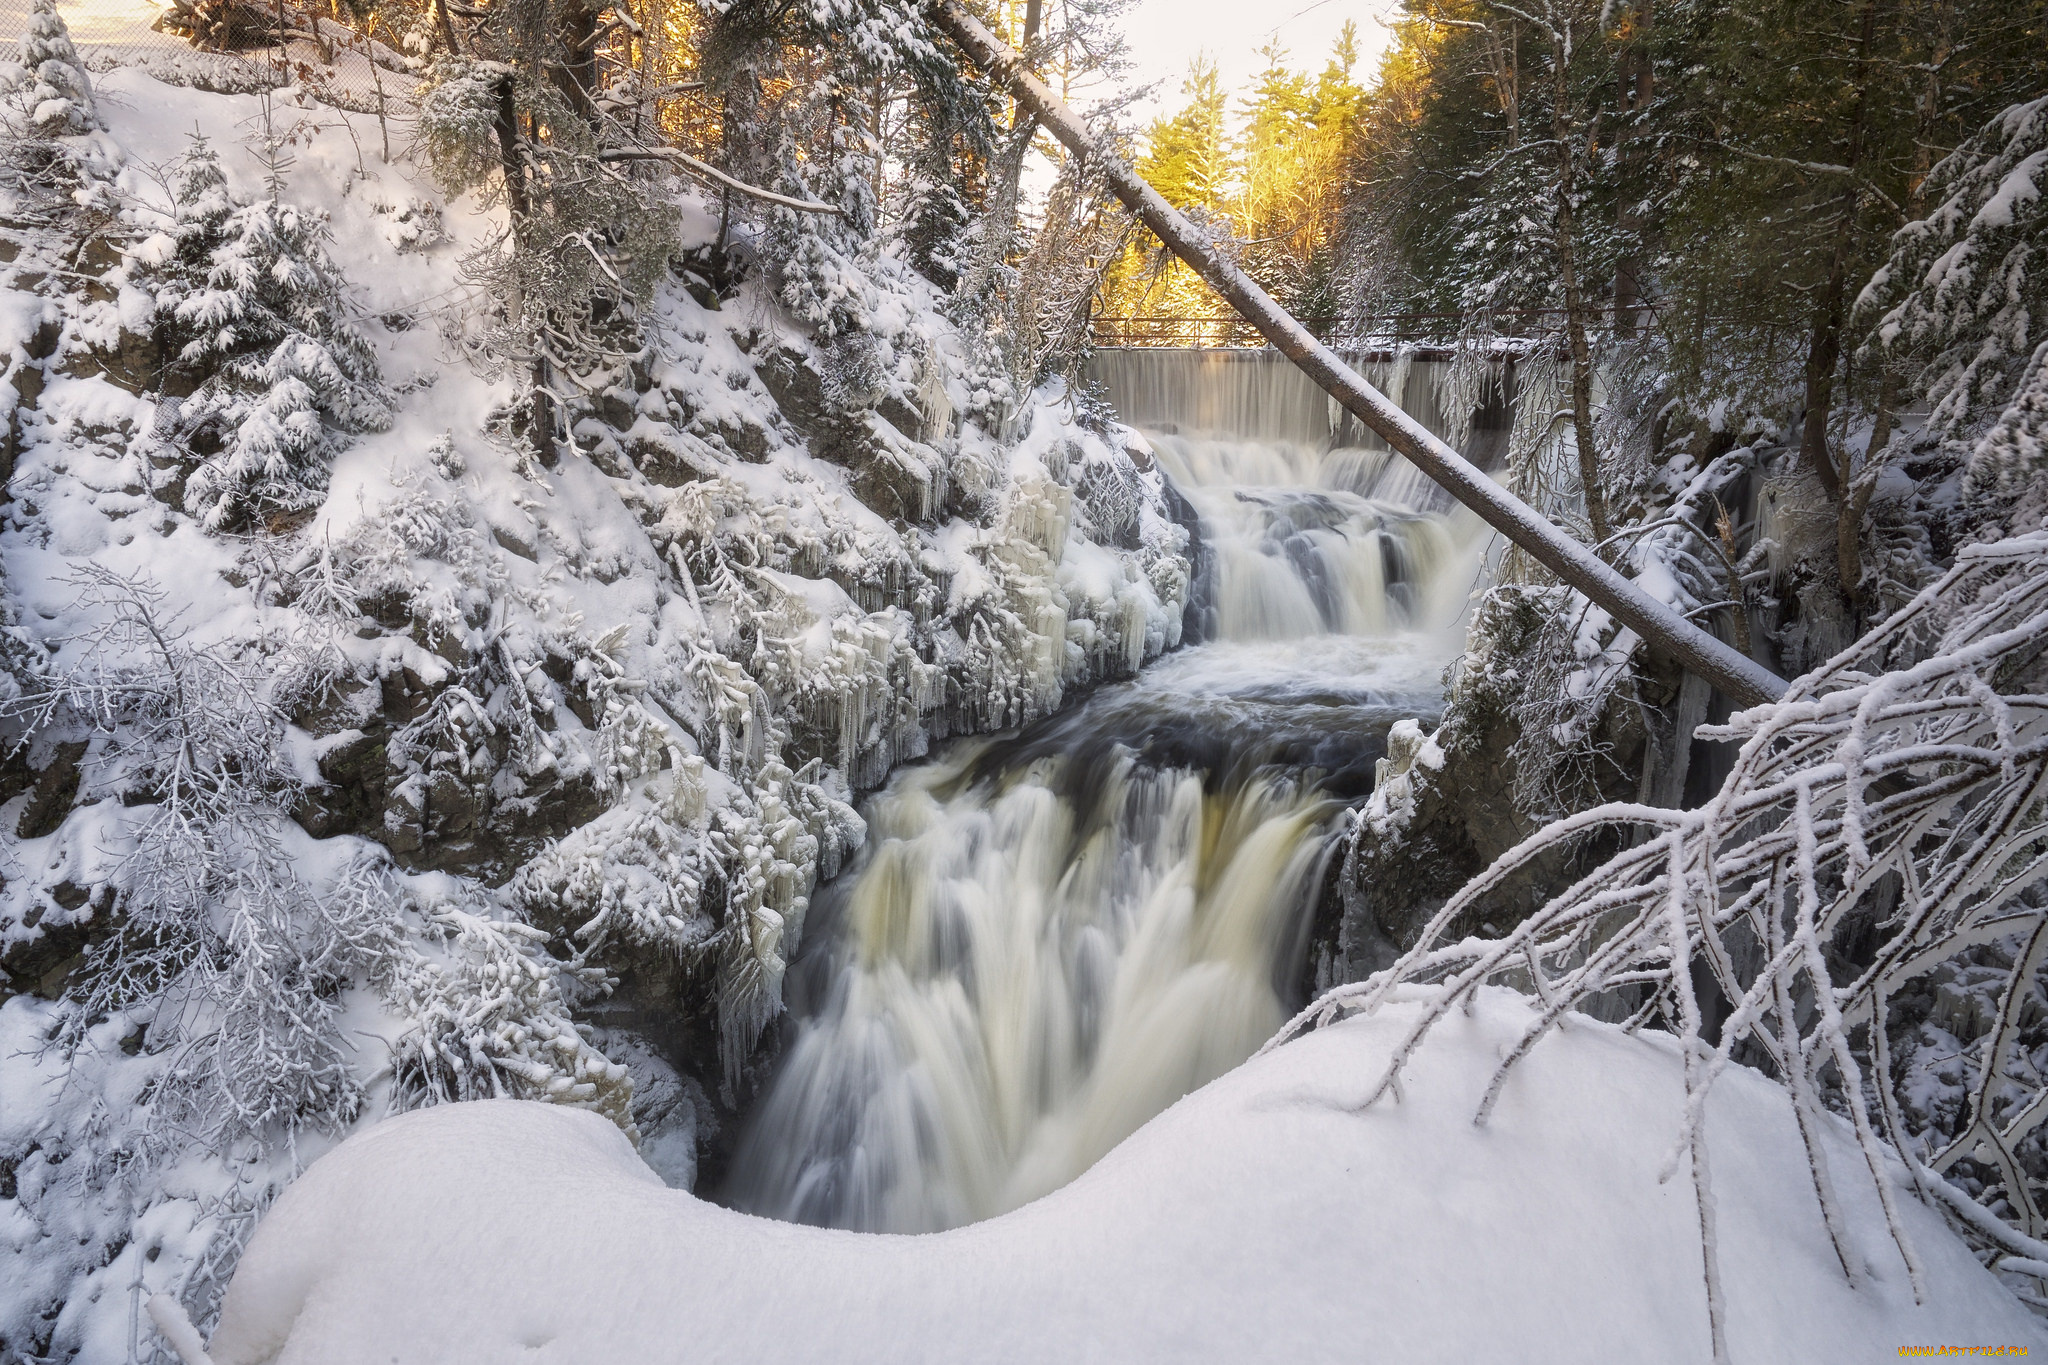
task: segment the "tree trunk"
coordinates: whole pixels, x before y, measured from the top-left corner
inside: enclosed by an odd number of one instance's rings
[[[1620,102],[1626,115],[1619,123],[1617,135],[1622,173],[1622,204],[1618,225],[1628,245],[1616,263],[1613,294],[1615,328],[1624,335],[1633,335],[1642,323],[1638,310],[1645,297],[1644,254],[1650,221],[1640,207],[1646,199],[1644,180],[1649,144],[1634,125],[1647,114],[1654,97],[1654,67],[1648,41],[1652,16],[1650,0],[1637,0],[1629,19],[1629,44],[1623,57]]]
[[[585,3],[572,3],[562,8],[559,35],[561,61],[549,63],[553,83],[580,118],[594,126],[597,120],[594,98],[598,82],[597,34],[598,8]]]
[[[1200,231],[1120,159],[1103,154],[1071,111],[957,0],[932,0],[931,11],[939,26],[980,65],[1006,84],[1020,103],[1032,108],[1048,130],[1073,152],[1099,165],[1120,199],[1170,248],[1273,344],[1343,406],[1459,501],[1658,650],[1695,672],[1744,706],[1774,700],[1784,695],[1785,682],[1656,600],[1481,472],[1354,372],[1222,255]]]
[[[1603,548],[1612,535],[1607,513],[1591,410],[1592,365],[1586,322],[1586,307],[1578,276],[1574,198],[1576,185],[1573,120],[1570,115],[1570,34],[1551,30],[1552,97],[1552,136],[1556,151],[1553,222],[1555,247],[1565,305],[1567,338],[1572,362],[1571,385],[1573,429],[1584,504],[1594,546]]]
[[[1805,408],[1800,455],[1833,497],[1843,497],[1845,482],[1829,454],[1827,428],[1833,403],[1835,372],[1840,360],[1849,259],[1854,240],[1856,213],[1861,200],[1861,186],[1856,177],[1862,153],[1869,85],[1867,68],[1869,51],[1874,35],[1877,0],[1864,0],[1855,71],[1856,88],[1844,161],[1850,181],[1837,202],[1837,218],[1830,255],[1829,273],[1817,302],[1805,371]]]
[[[437,26],[442,39],[452,54],[459,57],[463,55],[463,51],[456,37],[450,15],[445,0],[434,0],[434,9]]]
[[[1845,479],[1845,491],[1838,504],[1837,539],[1838,569],[1843,594],[1853,605],[1862,606],[1860,539],[1862,524],[1875,491],[1882,460],[1892,432],[1892,394],[1888,384],[1881,396],[1868,446],[1863,469],[1853,478]],[[1845,450],[1844,474],[1848,474]]]
[[[514,76],[508,68],[498,81],[495,126],[512,227],[514,251],[526,251],[531,207],[513,91]],[[536,457],[543,466],[552,468],[558,459],[553,437],[553,406],[548,385],[549,376],[546,358],[536,354],[530,365],[530,439]],[[524,317],[525,299],[517,291],[507,302],[508,311],[516,319]]]
[[[1915,101],[1916,112],[1913,163],[1905,214],[1910,221],[1927,217],[1926,187],[1937,144],[1936,127],[1942,111],[1943,73],[1955,50],[1952,33],[1955,7],[1947,2],[1933,5],[1933,31],[1929,38],[1921,90]]]

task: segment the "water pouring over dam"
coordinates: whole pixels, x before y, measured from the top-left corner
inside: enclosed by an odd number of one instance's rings
[[[725,1196],[741,1208],[783,1219],[871,1231],[936,1231],[1011,1210],[1069,1181],[1169,1103],[1242,1061],[1283,1021],[1303,990],[1311,918],[1342,811],[1368,793],[1391,723],[1432,711],[1484,547],[1478,526],[1387,451],[1345,442],[1320,393],[1290,392],[1286,370],[1226,361],[1227,385],[1204,385],[1201,352],[1099,356],[1098,369],[1120,411],[1147,428],[1157,464],[1199,515],[1206,565],[1198,594],[1205,640],[1015,736],[956,745],[937,761],[904,771],[867,803],[871,848],[860,865],[820,892],[816,935],[790,974],[792,1023],[782,1061],[750,1118]],[[1433,405],[1442,386],[1430,381],[1402,389]]]
[[[1098,350],[1091,363],[1090,376],[1104,387],[1123,421],[1149,433],[1196,433],[1313,449],[1387,451],[1387,444],[1321,390],[1310,377],[1278,352],[1260,349],[1143,348]],[[1433,348],[1341,353],[1357,371],[1433,432],[1483,468],[1491,468],[1505,453],[1517,364],[1509,354],[1459,356]]]

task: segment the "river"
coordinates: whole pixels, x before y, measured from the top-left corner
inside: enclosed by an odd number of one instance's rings
[[[1182,355],[1107,361],[1109,390],[1200,518],[1206,568],[1197,592],[1205,638],[1059,715],[1007,737],[953,744],[937,760],[905,769],[867,802],[869,853],[819,894],[814,933],[787,984],[792,1021],[781,1061],[748,1120],[724,1197],[739,1208],[785,1220],[866,1231],[929,1232],[992,1217],[1064,1185],[1173,1101],[1246,1059],[1301,1002],[1311,919],[1345,810],[1368,794],[1393,721],[1434,714],[1485,544],[1477,524],[1395,457],[1357,441],[1285,364]],[[1389,361],[1380,376],[1409,409],[1442,430],[1441,385]],[[1491,437],[1482,421],[1463,434],[1468,448]]]

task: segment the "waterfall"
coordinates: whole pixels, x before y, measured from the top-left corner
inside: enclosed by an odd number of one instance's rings
[[[800,1027],[742,1158],[743,1205],[792,1220],[872,1230],[929,1231],[989,1217],[1060,1186],[1159,1110],[1245,1057],[1284,1020],[1275,984],[1297,915],[1270,913],[1275,901],[1298,904],[1318,865],[1317,843],[1302,836],[1325,820],[1329,803],[1269,778],[1212,797],[1194,772],[1149,770],[1124,753],[1093,762],[1052,758],[961,799],[943,794],[961,775],[953,763],[919,773],[882,803],[884,842],[838,909],[844,957],[818,1013]]]
[[[1408,464],[1390,453],[1348,449],[1324,453],[1291,444],[1158,435],[1152,441],[1160,464],[1197,509],[1215,567],[1201,594],[1211,617],[1207,636],[1227,640],[1293,640],[1329,633],[1376,636],[1453,616],[1465,590],[1445,571],[1457,552],[1443,495]]]
[[[1382,449],[1331,446],[1328,412],[1319,435],[1305,409],[1282,412],[1285,375],[1268,367],[1236,389],[1158,395],[1201,420],[1151,422],[1156,461],[1197,509],[1207,550],[1207,641],[1010,738],[954,745],[941,760],[903,771],[866,805],[872,839],[863,863],[820,892],[813,940],[790,974],[792,1022],[783,1057],[748,1122],[725,1195],[740,1208],[784,1219],[867,1231],[933,1231],[997,1215],[1060,1187],[1173,1101],[1245,1059],[1299,1003],[1311,920],[1342,811],[1367,794],[1392,721],[1431,711],[1480,554],[1476,522]],[[1251,373],[1234,356],[1215,368],[1225,376]]]
[[[1101,349],[1092,358],[1089,371],[1125,422],[1152,433],[1199,434],[1322,450],[1333,447],[1385,452],[1385,443],[1358,423],[1285,356],[1273,350],[1159,349]],[[1467,356],[1463,365],[1452,351],[1408,349],[1342,353],[1349,364],[1437,436],[1451,442],[1482,468],[1492,468],[1505,456],[1515,370],[1511,359]]]

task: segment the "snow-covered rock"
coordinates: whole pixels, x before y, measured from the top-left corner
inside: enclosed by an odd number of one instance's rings
[[[353,1124],[438,1099],[514,1094],[590,1107],[653,1142],[673,1179],[738,1103],[814,889],[864,838],[851,801],[946,736],[1022,724],[1179,643],[1190,567],[1157,473],[1136,471],[1118,436],[1081,425],[1062,393],[990,386],[988,338],[949,317],[946,297],[881,238],[855,244],[843,267],[873,308],[829,346],[773,292],[760,225],[735,216],[726,244],[754,270],[708,294],[684,267],[721,234],[717,206],[670,184],[682,250],[636,318],[640,346],[566,398],[561,458],[545,468],[516,429],[518,385],[468,345],[493,314],[462,265],[503,223],[476,195],[445,195],[374,116],[324,105],[304,89],[209,94],[128,66],[102,70],[41,168],[77,180],[63,193],[9,176],[0,190],[0,742],[0,1198],[0,1358],[117,1359],[148,1295],[169,1291],[205,1321],[253,1211]],[[293,227],[292,250],[332,286],[297,323],[308,337],[345,323],[375,420],[343,420],[306,395],[274,413],[278,376],[249,369],[211,397],[168,362],[218,360],[162,334],[205,284],[208,317],[280,301],[216,283],[256,259],[189,228],[207,217]],[[212,713],[264,762],[222,764],[231,791],[185,853],[166,854],[163,749],[128,710],[76,706],[81,680],[108,677],[157,706],[189,672],[214,678]],[[218,888],[265,907],[266,951],[188,952],[243,925]],[[285,1034],[243,1024],[234,1001],[315,1001]],[[172,965],[157,977],[104,968],[166,925]],[[193,964],[249,967],[261,989],[192,994]],[[686,1016],[713,1021],[659,1057],[634,1028]],[[309,953],[302,928],[346,904],[346,951]],[[13,118],[35,90],[17,62],[0,71],[0,115]],[[231,1136],[215,1102],[224,1077],[258,1094]],[[192,872],[193,895],[172,905],[148,870]],[[194,133],[219,160],[194,200]],[[825,384],[850,347],[866,388]],[[145,606],[167,640],[130,649]]]
[[[1469,1015],[1447,1019],[1409,1067],[1400,1102],[1354,1110],[1416,1008],[1399,1002],[1269,1053],[1180,1102],[1067,1188],[1008,1216],[943,1234],[903,1237],[820,1231],[750,1218],[663,1187],[614,1128],[588,1114],[527,1103],[453,1105],[391,1119],[324,1157],[270,1210],[243,1259],[211,1346],[215,1365],[368,1361],[876,1361],[1705,1361],[1710,1357],[1696,1204],[1686,1173],[1657,1182],[1681,1109],[1681,1062],[1671,1040],[1584,1021],[1545,1041],[1516,1073],[1487,1128],[1471,1121],[1494,1066],[1531,1017],[1522,997],[1495,990]],[[1864,1287],[1847,1285],[1820,1218],[1786,1092],[1754,1073],[1734,1071],[1712,1093],[1708,1120],[1731,1353],[1736,1362],[1891,1359],[1901,1345],[2046,1345],[2048,1334],[1974,1260],[1934,1213],[1902,1195],[1906,1223],[1927,1271],[1927,1302],[1917,1306],[1868,1182],[1841,1182]],[[1838,1171],[1860,1164],[1846,1128],[1829,1118],[1826,1139]]]

